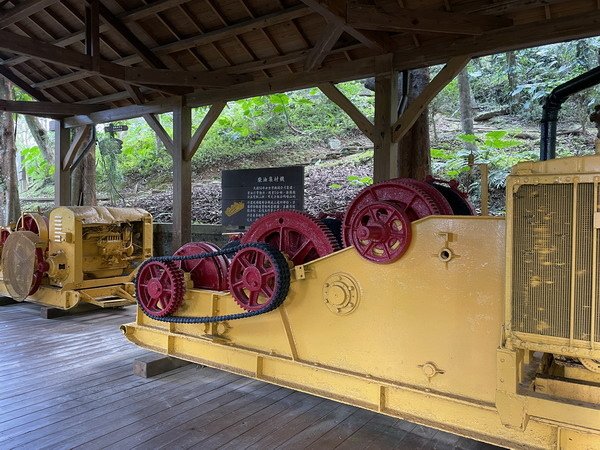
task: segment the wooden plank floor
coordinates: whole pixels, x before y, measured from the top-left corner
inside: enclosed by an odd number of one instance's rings
[[[48,320],[40,318],[39,306],[25,303],[0,307],[0,449],[42,449],[46,448],[119,449],[248,448],[259,449],[280,448],[349,449],[491,449],[495,447],[342,404],[198,365],[189,365],[149,380],[132,375],[132,360],[149,353],[124,340],[119,330],[119,325],[133,320],[134,308],[94,312]]]

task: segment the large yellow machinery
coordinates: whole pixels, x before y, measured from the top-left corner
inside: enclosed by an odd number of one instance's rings
[[[365,189],[351,204],[341,224],[341,242],[318,220],[293,212],[272,213],[253,225],[239,243],[223,250],[196,243],[180,249],[174,257],[150,259],[140,267],[137,281],[138,309],[136,321],[121,327],[128,340],[151,350],[369,409],[498,445],[519,448],[600,448],[600,155],[518,164],[507,181],[507,218],[474,216],[454,186],[395,179]]]
[[[117,307],[135,303],[133,279],[137,266],[147,258],[152,256],[152,219],[150,214],[141,209],[97,207],[59,207],[52,210],[48,218],[36,213],[25,213],[15,226],[2,229],[0,241],[0,254],[2,265],[0,293],[20,301],[25,300],[58,309],[70,309],[81,303],[87,303],[102,307]]]

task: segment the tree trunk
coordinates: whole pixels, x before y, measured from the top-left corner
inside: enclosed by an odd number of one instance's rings
[[[48,134],[48,131],[44,125],[37,117],[26,115],[25,118],[29,129],[38,147],[46,160],[50,165],[54,164],[54,150]]]
[[[473,108],[472,107],[472,97],[467,68],[465,67],[458,75],[459,101],[461,120],[462,131],[466,134],[474,134]],[[464,143],[466,149],[473,153],[476,151],[476,147],[474,143],[468,142]]]
[[[0,195],[0,223],[7,224],[11,222],[16,222],[21,214],[16,163],[15,125],[12,114],[8,112],[0,113],[0,183],[3,187],[3,191]],[[0,76],[0,99],[13,100],[12,85],[4,78]]]
[[[74,205],[97,206],[96,181],[96,170],[95,145],[88,151],[86,155],[72,172],[72,200]]]
[[[427,107],[423,112],[412,127],[399,142],[398,172],[400,177],[405,177],[414,178],[422,180],[431,173],[430,141],[429,132],[429,112]],[[415,69],[410,72],[410,90],[408,98],[408,105],[417,98],[430,81],[430,75],[428,67],[423,69]]]
[[[520,95],[518,94],[513,96],[518,84],[516,69],[516,54],[513,50],[506,53],[507,78],[508,80],[510,105],[509,106],[511,113],[514,113],[516,107],[520,102]]]

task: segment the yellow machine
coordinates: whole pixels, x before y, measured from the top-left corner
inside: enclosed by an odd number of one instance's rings
[[[48,219],[39,214],[25,213],[14,227],[3,229],[1,242],[2,280],[0,284],[0,294],[19,300],[25,300],[58,309],[70,309],[81,303],[87,303],[102,307],[117,307],[135,303],[133,279],[136,267],[147,258],[152,256],[152,219],[149,213],[140,209],[81,206],[83,207],[59,207],[52,210]]]
[[[435,185],[447,200],[446,205],[414,180],[393,180],[367,188],[354,200],[341,223],[345,248],[338,250],[330,232],[314,220],[274,213],[249,230],[236,248],[207,251],[179,251],[175,257],[150,260],[140,267],[137,290],[139,306],[136,321],[121,327],[128,340],[147,349],[310,393],[498,445],[516,448],[600,448],[600,155],[518,164],[507,181],[507,218],[472,216],[452,187]],[[219,285],[218,274],[227,269],[228,285]],[[203,284],[199,266],[202,273],[212,273]]]

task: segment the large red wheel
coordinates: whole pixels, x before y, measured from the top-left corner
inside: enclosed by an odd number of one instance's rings
[[[278,211],[266,215],[254,222],[241,239],[241,243],[264,242],[281,251],[296,265],[301,265],[340,250],[336,239],[328,228],[319,220],[306,213],[295,211]]]
[[[350,235],[355,232],[353,228],[353,223],[360,223],[360,219],[356,219],[368,206],[382,202],[391,202],[401,209],[404,215],[410,222],[431,215],[438,215],[453,214],[447,201],[433,187],[423,188],[416,180],[402,179],[392,179],[368,187],[362,190],[349,206],[344,216],[342,232],[345,246],[353,245]],[[432,195],[430,190],[435,191],[437,195]]]
[[[30,231],[38,235],[42,241],[48,243],[49,236],[49,232],[48,219],[40,214],[36,213],[25,213],[20,216],[17,222],[16,226],[16,230],[26,231]]]
[[[407,250],[411,240],[411,225],[410,220],[404,212],[403,207],[396,203],[388,201],[382,201],[369,204],[353,215],[348,236],[350,242],[361,256],[376,263],[386,264],[398,260]]]
[[[182,271],[172,262],[152,261],[143,265],[139,271],[136,280],[136,291],[138,304],[147,313],[152,316],[163,317],[174,313],[183,301],[185,291],[184,276]]]
[[[275,295],[278,281],[276,267],[277,261],[267,252],[259,248],[249,247],[241,250],[237,252],[231,262],[229,273],[229,283],[231,293],[235,300],[241,307],[247,311],[255,311],[265,308],[275,300]]]
[[[227,289],[227,277],[229,262],[225,256],[221,255],[209,258],[193,259],[182,261],[176,261],[175,264],[185,272],[189,272],[194,288],[199,289],[205,289],[222,291]],[[217,246],[207,242],[192,242],[184,245],[173,254],[176,256],[188,256],[216,252],[220,250]]]

